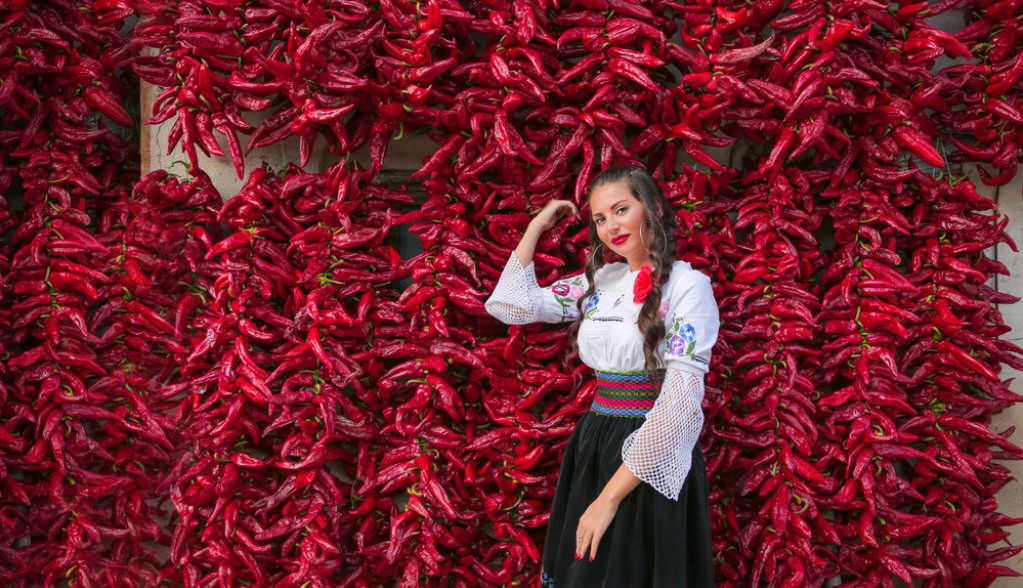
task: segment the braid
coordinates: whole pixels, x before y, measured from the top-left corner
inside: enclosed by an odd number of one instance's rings
[[[643,337],[643,348],[646,371],[651,382],[655,382],[654,376],[658,366],[658,349],[665,335],[665,325],[659,311],[663,300],[663,288],[670,278],[675,256],[665,237],[668,233],[668,228],[664,227],[664,231],[659,234],[655,232],[650,254],[654,278],[651,290],[643,304],[638,315],[637,326]],[[669,220],[663,221],[663,225],[674,225],[674,219],[669,216]]]

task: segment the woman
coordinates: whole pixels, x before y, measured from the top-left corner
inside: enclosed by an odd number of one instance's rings
[[[583,275],[562,279],[546,289],[537,285],[532,260],[539,237],[565,216],[579,214],[574,204],[561,200],[551,202],[531,221],[485,307],[491,315],[508,324],[572,321],[580,359],[595,370],[599,385],[591,409],[580,420],[566,447],[548,529],[543,566],[543,586],[558,588],[630,587],[697,588],[714,585],[705,464],[697,440],[702,427],[703,380],[718,331],[718,311],[708,277],[676,259],[675,223],[671,207],[649,172],[635,165],[607,169],[594,179],[588,192],[592,254]],[[603,254],[608,249],[626,261],[606,264]]]

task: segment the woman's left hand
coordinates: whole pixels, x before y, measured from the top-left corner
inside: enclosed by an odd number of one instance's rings
[[[640,479],[633,474],[623,462],[608,482],[600,494],[589,506],[580,518],[576,533],[576,558],[581,559],[588,554],[590,562],[595,558],[601,539],[612,522],[622,500],[639,485]]]
[[[613,520],[618,508],[618,503],[603,498],[599,496],[586,510],[580,518],[576,533],[576,560],[587,556],[591,562],[595,558],[601,539]]]

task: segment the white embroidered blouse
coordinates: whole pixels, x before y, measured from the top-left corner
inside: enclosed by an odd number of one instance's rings
[[[691,455],[703,426],[702,402],[704,391],[703,381],[718,333],[719,315],[709,278],[683,261],[677,261],[663,290],[660,314],[665,319],[666,335],[660,347],[661,367],[666,369],[665,379],[653,408],[646,414],[644,423],[626,439],[622,451],[624,463],[636,476],[670,499],[677,500],[691,466]],[[606,264],[595,273],[595,292],[584,304],[584,317],[578,332],[579,359],[596,371],[635,372],[645,370],[642,338],[636,324],[641,304],[633,302],[633,285],[638,272],[630,271],[627,263]],[[586,275],[565,278],[546,288],[539,287],[532,262],[524,269],[513,252],[485,308],[491,315],[507,324],[569,321],[578,317],[577,300],[587,291]]]

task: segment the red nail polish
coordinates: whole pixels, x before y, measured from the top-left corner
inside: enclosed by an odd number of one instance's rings
[[[589,559],[589,560],[591,563],[594,559],[595,558],[591,555]]]

